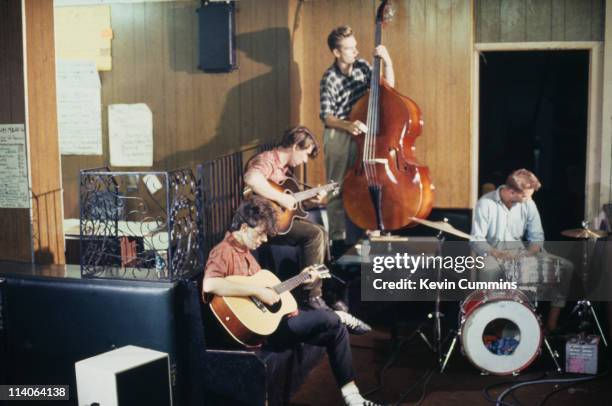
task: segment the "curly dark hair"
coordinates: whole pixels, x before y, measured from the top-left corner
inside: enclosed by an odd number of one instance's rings
[[[331,31],[332,32],[328,35],[327,42],[328,46],[331,51],[338,48],[340,41],[353,35],[353,32],[351,27],[347,25],[343,25],[345,26],[340,26]]]
[[[316,138],[308,128],[304,126],[297,126],[286,129],[279,144],[280,147],[288,148],[295,145],[302,150],[308,149],[312,145],[314,145],[312,152],[309,154],[309,158],[314,158],[318,155],[320,148]]]
[[[247,224],[247,226],[254,228],[263,224],[266,234],[269,236],[273,236],[277,233],[276,226],[276,212],[269,200],[258,196],[252,196],[252,197],[242,202],[234,214],[230,227],[230,231],[237,231],[241,228],[242,224]]]

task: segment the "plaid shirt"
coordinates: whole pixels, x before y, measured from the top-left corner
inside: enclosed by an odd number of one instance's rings
[[[340,70],[335,63],[325,71],[320,83],[320,118],[324,123],[326,117],[330,115],[340,119],[346,119],[349,115],[353,106],[357,101],[368,89],[370,85],[371,75],[371,68],[368,62],[363,59],[357,59],[353,65],[350,76],[344,75]]]

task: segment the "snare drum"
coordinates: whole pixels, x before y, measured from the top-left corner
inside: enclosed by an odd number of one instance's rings
[[[472,292],[461,305],[460,334],[462,348],[465,355],[475,366],[485,372],[497,375],[505,375],[517,373],[528,367],[536,358],[541,347],[542,331],[539,319],[524,293],[517,290],[489,291],[482,290]],[[500,345],[507,348],[499,348]]]
[[[560,277],[563,270],[572,268],[572,263],[562,257],[542,253],[537,255],[520,257],[510,261],[504,261],[501,266],[505,273],[506,280],[517,282],[519,286],[558,284],[560,281]]]

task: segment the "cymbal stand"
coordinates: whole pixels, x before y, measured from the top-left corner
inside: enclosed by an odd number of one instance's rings
[[[582,317],[587,314],[590,314],[595,322],[598,332],[605,346],[608,347],[608,343],[607,341],[601,325],[594,308],[589,300],[583,299],[584,300],[579,300],[572,311],[572,313],[578,312],[579,317]]]
[[[597,328],[597,330],[606,348],[608,347],[608,343],[600,322],[592,303],[588,299],[584,298],[582,300],[578,300],[574,308],[571,313],[578,313],[578,315],[582,320],[588,314],[590,314]],[[590,267],[589,260],[589,241],[596,243],[597,239],[595,238],[584,239],[583,246],[583,260],[582,264],[583,268],[581,271],[582,275],[583,288],[586,292],[588,280],[588,272]],[[583,222],[583,226],[588,226],[588,222]]]
[[[433,343],[431,343],[423,337],[424,340],[432,350],[436,357],[436,361],[442,373],[454,349],[457,338],[457,333],[454,329],[449,332],[449,336],[443,339],[442,334],[442,319],[446,316],[440,311],[441,297],[441,290],[439,286],[436,290],[436,298],[433,312],[428,314],[428,318],[433,320]],[[444,231],[439,231],[436,236],[438,243],[436,253],[437,257],[442,255],[442,248],[445,241]],[[449,349],[444,355],[443,350],[443,346],[452,335],[453,338]],[[437,266],[436,279],[439,283],[441,279],[441,268]]]
[[[416,331],[416,332],[431,351],[435,354],[438,365],[441,366],[443,362],[442,351],[443,342],[445,342],[442,337],[442,319],[445,315],[440,311],[441,295],[441,290],[439,285],[436,290],[436,296],[434,304],[434,311],[427,314],[428,319],[433,320],[433,339],[430,341],[420,326]],[[441,256],[443,246],[445,239],[443,231],[439,231],[436,236],[437,240],[436,256]],[[437,267],[436,274],[436,279],[439,283],[441,279],[441,271],[440,267]]]

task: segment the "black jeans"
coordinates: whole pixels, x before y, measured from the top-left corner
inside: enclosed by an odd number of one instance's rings
[[[284,317],[275,333],[268,338],[269,344],[285,346],[289,344],[302,342],[326,348],[331,367],[339,387],[341,387],[355,379],[348,331],[334,312],[329,310],[309,310],[300,309],[298,315],[290,318]]]
[[[300,219],[295,219],[290,231],[286,234],[273,237],[270,241],[271,244],[298,246],[300,249],[300,270],[308,266],[316,264],[323,264],[328,258],[329,247],[327,233],[323,227],[308,220]],[[322,295],[322,280],[319,280],[312,284],[304,285],[304,288],[310,290],[308,296],[313,297]]]

